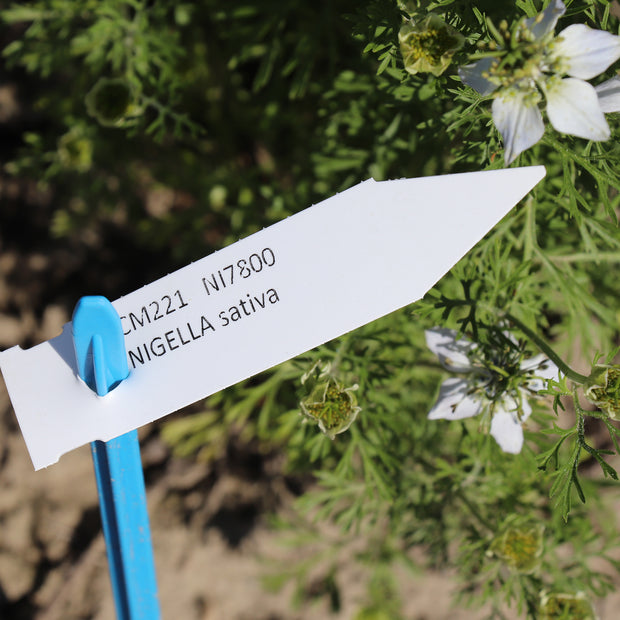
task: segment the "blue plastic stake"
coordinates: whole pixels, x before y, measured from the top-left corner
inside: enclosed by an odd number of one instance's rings
[[[137,431],[135,430],[107,442],[95,441],[91,444],[111,580],[118,620],[156,620],[161,617],[157,595],[157,587],[147,508],[145,487]],[[123,332],[117,311],[105,297],[91,296],[80,299],[73,313],[73,337],[79,376],[100,396],[104,396],[129,375]]]

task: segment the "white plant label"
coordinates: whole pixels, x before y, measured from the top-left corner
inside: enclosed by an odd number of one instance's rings
[[[16,346],[0,354],[0,366],[35,469],[54,464],[62,454],[96,439],[106,441],[155,420],[419,299],[545,176],[543,166],[379,182],[368,180],[160,279],[113,302],[124,329],[130,376],[104,398],[96,395],[77,376],[70,323],[59,336],[25,351]]]

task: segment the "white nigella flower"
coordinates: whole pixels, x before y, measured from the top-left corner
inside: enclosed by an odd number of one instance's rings
[[[557,376],[558,368],[541,354],[524,360],[511,337],[505,336],[505,345],[495,354],[485,355],[477,345],[465,339],[458,339],[455,330],[443,328],[434,328],[425,332],[427,345],[447,370],[468,375],[461,378],[453,377],[446,379],[441,386],[438,399],[428,415],[429,420],[442,419],[457,420],[475,416],[482,413],[490,417],[490,433],[504,452],[515,454],[520,453],[523,443],[522,423],[526,421],[532,411],[528,400],[545,387],[547,380]]]
[[[586,81],[600,74],[620,57],[620,37],[604,31],[592,29],[583,24],[572,24],[555,36],[553,32],[559,18],[567,9],[561,0],[552,0],[545,10],[534,17],[522,20],[513,33],[503,30],[508,49],[499,51],[496,56],[483,58],[458,70],[462,81],[483,95],[495,94],[492,109],[493,120],[504,140],[506,165],[510,164],[519,154],[539,141],[545,131],[539,104],[544,95],[548,119],[557,131],[591,140],[600,141],[609,139],[610,131],[604,113],[620,111],[620,101],[618,77],[595,88]]]

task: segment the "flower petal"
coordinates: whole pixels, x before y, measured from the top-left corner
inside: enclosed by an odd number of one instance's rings
[[[557,131],[591,140],[601,141],[609,139],[610,131],[599,103],[597,94],[594,88],[586,82],[573,78],[558,79],[550,78],[547,82],[545,92],[547,100],[547,112],[550,122]]]
[[[561,61],[561,69],[573,77],[586,80],[595,77],[604,71],[620,57],[620,37],[605,31],[592,29],[584,24],[574,24],[569,26],[561,32],[552,44],[552,56]]]
[[[449,370],[460,372],[468,372],[474,369],[468,357],[469,352],[476,348],[475,344],[465,339],[456,340],[457,332],[451,329],[437,327],[425,331],[426,342],[428,347],[434,354],[438,356],[441,364]]]
[[[459,67],[458,72],[459,76],[464,83],[474,89],[480,94],[484,96],[488,95],[497,89],[497,85],[492,82],[485,77],[483,77],[483,73],[488,73],[496,59],[491,57],[487,57],[479,60],[469,65]]]
[[[500,410],[495,413],[491,422],[490,434],[496,441],[502,450],[507,453],[516,454],[520,453],[523,443],[523,431],[520,423],[516,415],[507,411]]]
[[[469,396],[470,384],[467,380],[456,378],[449,378],[441,384],[438,400],[431,410],[428,415],[428,419],[442,419],[457,420],[472,417],[478,414],[482,407],[482,403]]]
[[[539,39],[548,33],[554,30],[558,20],[565,12],[566,8],[564,4],[561,0],[553,0],[545,10],[533,17],[524,20],[525,27],[534,35],[535,39]]]
[[[509,393],[504,394],[503,398],[496,411],[503,411],[508,412],[523,423],[529,418],[532,412],[532,408],[529,402],[529,396],[531,396],[526,390],[519,386],[517,392]]]
[[[503,139],[504,143],[506,165],[510,164],[520,153],[537,143],[544,133],[544,126],[541,113],[537,106],[536,97],[532,97],[532,92],[513,89],[495,98],[492,107],[493,120]]]
[[[546,388],[547,380],[558,378],[559,368],[543,354],[539,354],[532,358],[523,361],[520,366],[521,371],[524,371],[533,377],[526,382],[527,388],[530,392],[538,392]]]
[[[550,368],[554,368],[555,366],[544,354],[538,354],[533,357],[528,359],[523,360],[520,365],[520,369],[523,371],[532,371],[532,373],[542,376],[544,376],[540,373]],[[541,372],[534,372],[540,370]]]
[[[605,113],[620,112],[620,76],[617,76],[602,83],[595,87],[601,109]]]

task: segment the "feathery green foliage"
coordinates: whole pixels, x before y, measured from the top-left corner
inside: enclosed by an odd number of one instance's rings
[[[357,540],[356,561],[368,567],[368,597],[356,618],[400,618],[404,603],[389,570],[400,562],[414,569],[453,566],[460,582],[458,601],[489,610],[489,617],[500,618],[509,605],[526,617],[541,618],[541,609],[582,604],[581,598],[596,599],[612,589],[610,576],[593,568],[592,559],[604,558],[614,570],[614,515],[609,512],[620,451],[617,422],[584,398],[585,377],[571,367],[588,368],[595,354],[610,355],[618,343],[620,319],[617,266],[620,261],[620,114],[606,114],[612,138],[597,143],[561,134],[548,124],[540,141],[517,157],[517,165],[545,164],[548,177],[419,302],[206,400],[203,411],[164,424],[162,432],[178,455],[211,461],[220,457],[232,435],[284,454],[287,472],[313,477],[298,503],[299,519],[288,533],[295,545],[315,545],[316,561],[328,559],[323,593],[339,608],[338,555]],[[533,17],[550,3],[546,0],[486,0],[254,1],[149,2],[145,0],[36,0],[12,5],[0,11],[8,43],[2,52],[10,70],[21,78],[39,122],[26,126],[4,172],[54,186],[53,235],[77,238],[106,226],[124,227],[137,247],[167,254],[171,268],[207,254],[371,176],[378,180],[502,168],[504,146],[492,119],[492,101],[463,84],[456,70],[494,45],[524,17]],[[548,384],[524,424],[525,444],[519,455],[502,453],[481,416],[452,423],[426,419],[446,372],[426,346],[423,331],[437,325],[451,329],[490,351],[498,333],[510,333],[523,357],[543,353],[559,365],[560,375]],[[300,413],[301,377],[318,363],[330,365],[332,378],[343,391],[356,385],[355,400],[361,410],[347,430],[331,438]],[[398,32],[414,24],[443,24],[460,38],[437,63],[418,62],[414,73],[407,70],[419,48],[402,55]],[[572,0],[560,24],[582,23],[618,35],[618,14],[608,0]],[[285,568],[302,597],[312,561]],[[506,547],[509,539],[540,543],[535,559],[515,557],[528,545]],[[318,522],[336,523],[339,536],[321,539]],[[413,559],[415,549],[425,550],[426,564]],[[613,77],[615,64],[596,81]],[[274,573],[271,586],[286,580]],[[369,284],[368,295],[382,294]]]

